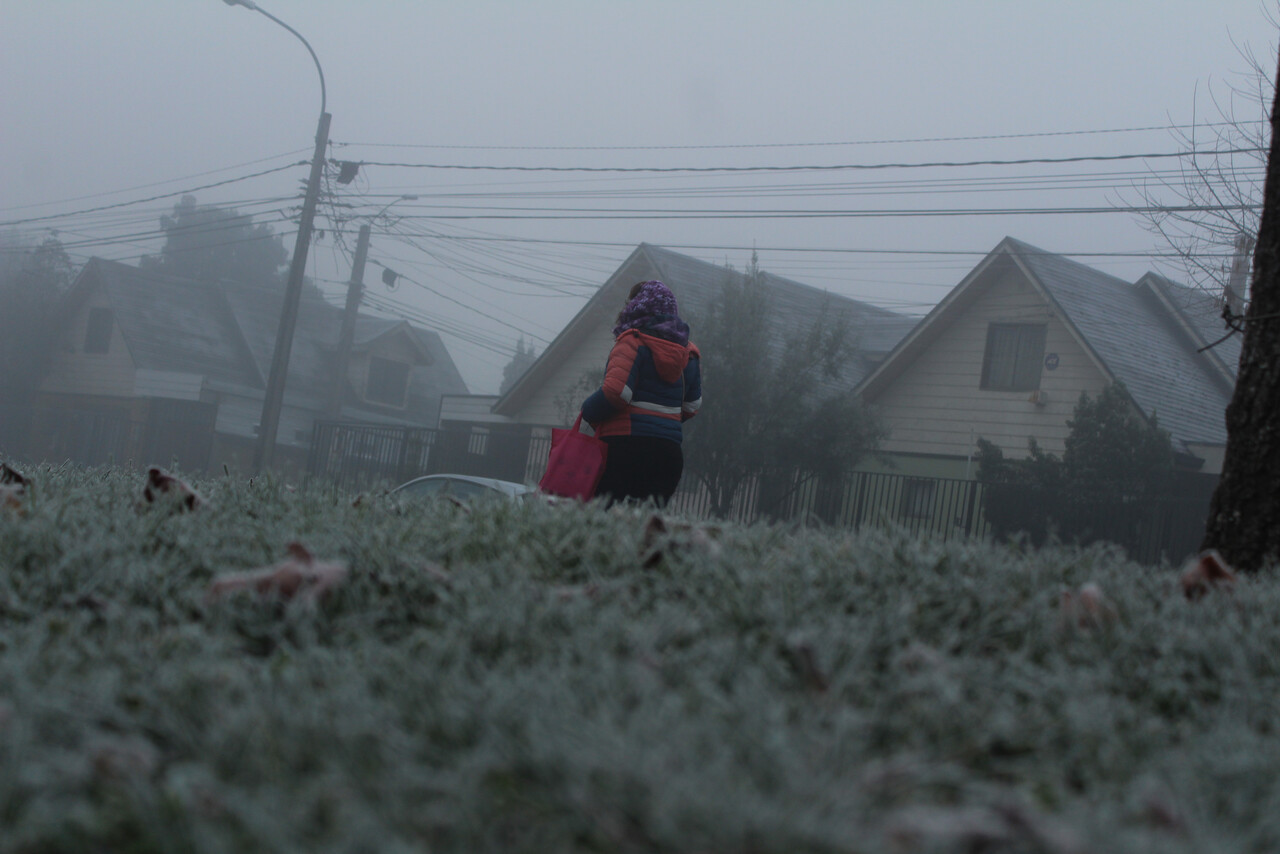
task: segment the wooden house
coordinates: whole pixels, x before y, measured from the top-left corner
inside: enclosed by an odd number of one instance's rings
[[[583,398],[598,386],[613,342],[612,326],[632,284],[654,278],[667,284],[676,296],[681,315],[691,324],[693,342],[698,343],[698,321],[707,315],[725,283],[742,277],[744,273],[649,244],[640,244],[503,396],[446,397],[441,412],[441,426],[471,425],[474,430],[499,431],[530,427],[568,426]],[[760,281],[768,296],[771,311],[784,330],[806,328],[824,313],[841,313],[849,320],[858,344],[858,355],[839,382],[852,385],[877,363],[915,323],[916,319],[763,272]],[[707,406],[715,405],[715,353],[703,353]]]
[[[1061,456],[1074,408],[1083,392],[1093,396],[1115,380],[1125,383],[1135,414],[1170,432],[1180,467],[1208,474],[1219,473],[1226,436],[1223,414],[1232,394],[1240,344],[1237,336],[1204,350],[1224,335],[1220,302],[1212,295],[1178,285],[1152,273],[1130,283],[1070,259],[1006,237],[858,385],[863,399],[881,412],[891,432],[882,447],[897,471],[925,476],[964,478],[976,476],[973,460],[978,437],[996,443],[1009,458],[1026,457],[1030,437],[1045,451]]]
[[[252,458],[284,291],[263,283],[195,282],[96,258],[86,264],[68,296],[65,322],[36,402],[29,457],[97,463],[109,461],[170,464],[174,457],[186,469],[245,464]],[[438,335],[400,320],[358,315],[348,365],[338,365],[338,340],[343,310],[312,293],[302,299],[293,343],[278,436],[277,458],[295,466],[303,465],[315,420],[328,418],[377,424],[430,426],[437,421],[441,395],[466,393],[466,386]]]

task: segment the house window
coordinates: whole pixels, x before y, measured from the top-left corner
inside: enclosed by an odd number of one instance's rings
[[[91,308],[89,313],[83,350],[85,353],[104,354],[108,352],[113,328],[113,311],[109,308]]]
[[[1047,328],[1044,324],[1009,324],[993,323],[988,326],[987,339],[980,388],[1001,391],[1024,391],[1039,389]]]
[[[371,402],[400,407],[405,406],[409,369],[409,364],[378,357],[371,357],[368,374],[365,398]]]
[[[468,454],[484,456],[487,452],[487,445],[489,433],[489,428],[478,426],[472,426],[468,440]]]

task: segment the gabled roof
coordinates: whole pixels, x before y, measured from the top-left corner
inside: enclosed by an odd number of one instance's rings
[[[72,300],[82,299],[94,287],[101,287],[111,300],[114,320],[120,329],[136,368],[142,368],[203,375],[215,380],[260,388],[265,384],[244,339],[239,334],[230,308],[221,290],[191,280],[170,276],[95,257],[88,262],[78,278]]]
[[[223,387],[261,393],[270,369],[283,299],[282,289],[264,284],[229,281],[202,282],[163,275],[94,257],[87,264],[73,292],[73,299],[82,298],[91,286],[100,282],[109,295],[117,321],[136,367],[200,374]],[[328,405],[343,310],[306,291],[300,303],[290,357],[286,396],[290,405],[321,411]],[[408,409],[388,416],[431,422],[441,394],[466,392],[466,386],[438,334],[401,320],[358,315],[355,334],[356,349],[366,348],[385,336],[402,335],[418,353],[420,365],[431,369],[410,371]],[[364,402],[354,401],[357,411]]]
[[[1171,433],[1176,443],[1225,443],[1224,412],[1231,395],[1231,382],[1213,356],[1196,352],[1202,341],[1187,330],[1190,322],[1167,304],[1170,294],[1182,299],[1185,287],[1173,292],[1147,277],[1133,284],[1072,260],[1007,237],[979,263],[859,386],[859,392],[872,401],[946,326],[955,320],[995,276],[1016,266],[1058,314],[1107,379],[1123,381],[1136,407],[1145,415],[1156,414],[1160,426]]]
[[[707,315],[726,281],[743,279],[744,273],[642,242],[602,286],[521,377],[492,408],[495,413],[510,414],[522,407],[593,329],[611,324],[629,288],[638,281],[658,279],[668,285],[676,296],[682,317],[691,323],[693,341],[698,342],[697,320]],[[863,357],[840,381],[847,387],[858,379],[917,323],[913,318],[764,272],[761,280],[769,295],[772,311],[784,333],[808,326],[825,311],[843,313],[849,320]]]
[[[368,351],[377,341],[397,335],[403,335],[408,343],[417,353],[420,365],[431,365],[434,361],[430,346],[426,339],[418,335],[419,331],[426,333],[426,330],[419,330],[406,321],[373,317],[358,317],[355,325],[352,346],[353,352]]]
[[[288,399],[296,405],[314,408],[324,408],[329,397],[343,310],[313,295],[305,295],[300,303],[289,366]],[[431,331],[415,327],[405,321],[361,315],[357,319],[353,348],[357,351],[388,335],[403,333],[420,354],[421,364],[434,367],[430,372],[415,371],[410,374],[410,411],[415,400],[435,400],[443,393],[454,393],[466,388],[439,335]],[[264,375],[269,372],[283,296],[279,289],[222,280],[218,285],[225,291],[233,313]]]
[[[1242,346],[1242,336],[1237,333],[1230,334],[1222,315],[1223,300],[1201,289],[1183,286],[1155,273],[1147,273],[1137,283],[1151,290],[1196,343],[1197,349],[1202,349],[1231,385],[1235,383]]]

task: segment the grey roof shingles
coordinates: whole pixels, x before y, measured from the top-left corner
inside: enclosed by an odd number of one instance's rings
[[[581,340],[587,329],[608,323],[618,308],[613,305],[631,284],[643,278],[658,278],[669,286],[677,298],[681,315],[692,325],[692,341],[699,342],[698,321],[707,315],[726,281],[732,277],[741,278],[744,273],[651,244],[641,243],[534,362],[519,380],[493,405],[493,412],[509,415],[519,410],[552,374],[554,365],[567,356]],[[840,313],[848,318],[861,355],[849,364],[844,376],[828,379],[823,385],[830,389],[850,389],[917,323],[916,319],[765,272],[762,279],[781,334],[771,344],[779,348],[789,332],[805,329],[823,314]]]
[[[1167,304],[1173,307],[1182,321],[1193,330],[1200,347],[1209,347],[1205,352],[1210,354],[1233,381],[1237,374],[1242,347],[1242,335],[1230,334],[1222,315],[1223,304],[1221,299],[1199,288],[1193,288],[1178,284],[1158,274],[1149,273],[1141,280],[1159,293]]]
[[[265,285],[224,280],[209,284],[168,276],[95,257],[85,268],[89,276],[97,275],[112,302],[116,318],[136,367],[200,374],[217,383],[261,391],[270,369],[283,297],[280,291]],[[342,310],[311,294],[301,300],[290,358],[286,398],[291,405],[321,410],[328,400]],[[407,328],[431,359],[429,369],[410,372],[410,407],[401,417],[430,421],[441,394],[466,393],[466,386],[438,334],[397,320],[360,315],[357,320],[357,341],[365,344],[401,325]],[[347,408],[353,414],[362,407]],[[395,419],[396,413],[382,413]]]
[[[918,318],[909,317],[863,302],[838,295],[786,278],[763,272],[762,277],[774,314],[785,324],[792,327],[806,327],[825,310],[843,312],[848,318],[858,339],[860,349],[871,354],[884,355],[918,322]],[[728,276],[742,277],[742,273],[650,244],[641,244],[640,249],[662,273],[664,281],[677,290],[682,315],[696,317],[705,313],[717,298],[721,287]]]
[[[1155,413],[1160,425],[1171,433],[1176,442],[1219,444],[1225,441],[1224,411],[1232,393],[1216,376],[1207,354],[1196,352],[1195,342],[1179,330],[1177,324],[1147,289],[1009,237],[1002,243],[1023,262],[1070,320],[1109,372],[1125,384],[1137,405],[1147,414]]]
[[[173,277],[101,259],[93,259],[90,263],[112,303],[115,320],[120,327],[136,367],[140,368],[206,375],[214,380],[261,387],[252,356],[235,331],[235,320],[220,290],[185,279]]]

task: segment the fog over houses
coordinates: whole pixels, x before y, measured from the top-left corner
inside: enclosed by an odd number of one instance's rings
[[[755,468],[734,512],[844,517],[870,509],[961,528],[968,510],[930,510],[941,486],[895,480],[892,497],[859,503],[848,476],[976,479],[980,438],[1014,461],[1038,450],[1061,457],[1079,398],[1122,383],[1131,415],[1169,433],[1178,471],[1212,479],[1221,463],[1222,411],[1233,382],[1238,340],[1214,345],[1222,305],[1240,305],[1248,260],[1224,221],[1247,233],[1261,171],[1257,69],[1267,67],[1275,29],[1252,3],[1190,4],[1173,16],[1148,3],[1026,8],[796,4],[598,7],[567,3],[517,9],[489,3],[429,11],[375,3],[355,15],[326,3],[208,3],[179,7],[139,0],[105,9],[89,2],[13,9],[0,53],[13,93],[0,108],[6,193],[0,204],[6,330],[2,452],[16,459],[177,463],[193,471],[276,467],[365,483],[451,469],[524,482],[537,476],[549,430],[566,422],[602,367],[616,295],[639,276],[667,280],[698,335],[724,313],[725,283],[757,283],[769,318],[758,365],[781,371],[813,324],[840,322],[842,363],[813,384],[808,402],[862,406],[879,420],[823,479],[795,459],[784,477]],[[1186,204],[1185,176],[1214,163],[1230,168],[1240,204],[1230,210]],[[717,352],[707,351],[708,402],[716,400]],[[761,435],[804,445],[780,424]]]

